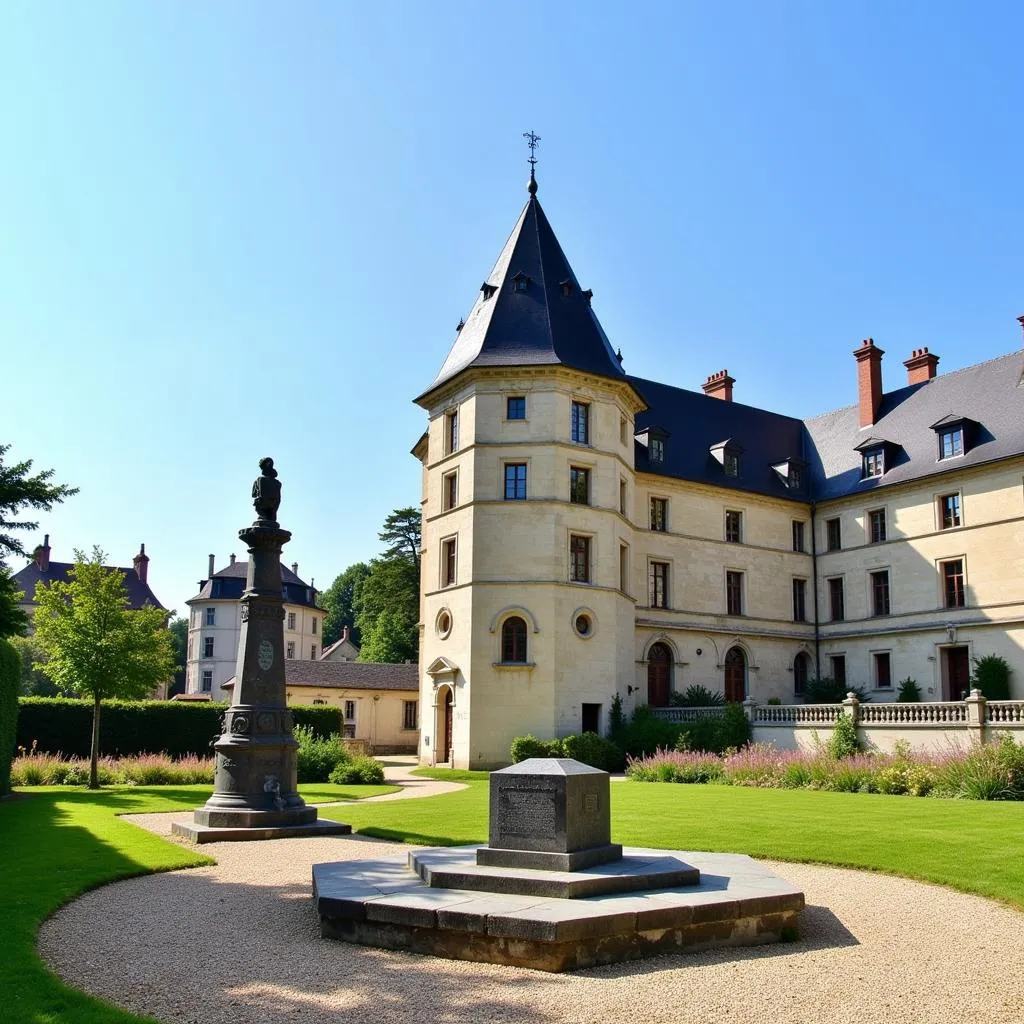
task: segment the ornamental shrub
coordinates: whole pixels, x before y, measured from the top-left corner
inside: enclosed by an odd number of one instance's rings
[[[302,783],[328,782],[333,771],[340,765],[349,763],[352,759],[338,733],[325,737],[316,733],[309,726],[296,726],[293,732],[299,744],[297,755],[297,782]]]
[[[18,653],[8,641],[0,638],[0,797],[9,792],[11,784],[10,777],[11,766],[15,751],[16,743],[21,662]]]
[[[659,749],[673,749],[678,741],[682,731],[680,726],[657,717],[647,705],[636,707],[630,722],[623,731],[620,745],[626,755],[636,758],[655,753]]]
[[[902,703],[916,703],[921,702],[922,696],[920,688],[913,678],[909,677],[900,682],[898,694],[897,702]]]
[[[1001,701],[1010,699],[1010,666],[1005,659],[997,655],[991,654],[973,660],[974,668],[970,682],[971,687],[979,689],[987,700]]]
[[[371,757],[363,756],[358,756],[347,762],[338,764],[330,773],[328,781],[335,784],[346,785],[378,785],[384,782],[384,770],[382,765]]]
[[[718,691],[713,691],[701,685],[694,684],[688,687],[683,693],[673,692],[671,696],[671,706],[694,707],[721,707],[725,705],[724,694]]]
[[[752,735],[750,723],[741,704],[730,703],[720,716],[699,719],[679,726],[680,734],[675,746],[677,750],[697,750],[722,754],[732,749],[738,749],[749,743]]]
[[[562,741],[558,739],[548,740],[541,740],[529,734],[525,736],[514,738],[510,750],[510,755],[514,764],[532,758],[547,758],[563,756],[562,747]]]
[[[572,758],[590,766],[609,772],[621,772],[625,766],[625,757],[621,749],[613,742],[594,733],[583,733],[564,737],[561,741],[562,757]]]
[[[836,760],[851,757],[861,751],[862,746],[852,717],[844,713],[837,718],[831,737],[828,743],[828,752]]]
[[[847,697],[847,692],[853,692],[860,702],[870,702],[870,697],[862,687],[851,686],[846,683],[826,677],[808,680],[804,694],[804,702],[808,704],[831,704],[842,703]]]

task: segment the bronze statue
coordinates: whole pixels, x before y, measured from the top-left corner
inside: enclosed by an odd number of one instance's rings
[[[258,462],[262,475],[254,481],[252,490],[253,504],[259,519],[265,521],[276,522],[281,498],[281,483],[277,478],[278,474],[273,465],[273,458],[265,457]]]

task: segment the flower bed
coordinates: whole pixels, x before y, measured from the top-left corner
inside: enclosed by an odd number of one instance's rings
[[[173,785],[212,784],[214,777],[214,759],[189,755],[175,760],[165,754],[144,754],[131,757],[103,757],[98,760],[98,779],[101,785],[119,784],[126,785]],[[66,757],[62,755],[27,751],[22,746],[12,765],[10,783],[14,786],[87,785],[89,778],[89,758]]]
[[[951,747],[940,753],[911,752],[908,747],[891,754],[860,753],[838,758],[825,751],[780,751],[770,744],[753,744],[722,756],[688,751],[660,750],[648,757],[629,759],[626,774],[633,780],[646,782],[709,783],[768,788],[804,789],[920,796],[930,795],[971,799],[1024,800],[1024,748],[1005,736],[1000,742],[966,748]]]

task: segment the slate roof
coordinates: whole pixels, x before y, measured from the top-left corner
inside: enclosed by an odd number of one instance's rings
[[[31,562],[13,576],[16,588],[24,592],[24,603],[35,604],[35,590],[38,583],[70,582],[68,573],[75,563],[67,563],[50,560],[47,571],[40,570],[36,561]],[[133,567],[113,567],[123,575],[130,608],[136,610],[148,605],[165,610],[147,583],[142,581]]]
[[[244,592],[249,560],[236,560],[203,582],[199,593],[190,598],[187,603],[204,600],[239,600]],[[283,563],[281,563],[281,576],[285,603],[316,607],[314,590]]]
[[[309,686],[340,689],[376,689],[418,692],[419,686],[417,664],[404,664],[286,660],[285,665],[286,686]],[[234,676],[223,687],[230,688],[234,683]]]
[[[668,432],[663,463],[650,463],[646,445],[635,444],[635,470],[744,491],[807,501],[808,485],[792,491],[772,466],[791,458],[805,459],[805,434],[801,420],[632,376],[627,378],[649,407],[636,416],[636,432],[655,425]],[[727,476],[722,464],[710,453],[712,446],[729,440],[741,450],[738,477]]]
[[[848,406],[806,421],[814,499],[820,501],[973,466],[1024,453],[1024,387],[1022,383],[1024,355],[1019,351],[884,394],[875,424],[860,429],[858,406]],[[967,448],[965,455],[940,461],[937,434],[931,427],[951,418],[973,420],[967,431]],[[861,480],[861,453],[855,448],[871,436],[889,442],[884,476]]]
[[[510,236],[488,276],[437,377],[420,399],[470,366],[521,366],[559,364],[606,377],[624,378],[622,367],[590,304],[590,294],[582,290],[535,194],[531,194]],[[525,291],[516,291],[515,278],[525,280]]]

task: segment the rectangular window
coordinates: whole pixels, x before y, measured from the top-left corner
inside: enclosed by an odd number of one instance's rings
[[[627,421],[625,417],[620,415],[620,442],[623,446],[627,444]]]
[[[890,615],[890,593],[889,574],[888,570],[879,570],[871,573],[872,608],[874,616]]]
[[[292,630],[296,628],[296,612],[287,612],[287,629]]]
[[[450,454],[458,450],[459,444],[459,434],[458,409],[446,413],[445,418],[445,424],[444,447],[445,454]]]
[[[843,579],[839,577],[828,579],[830,606],[830,616],[832,621],[840,621],[845,618],[844,599],[844,590]]]
[[[627,483],[625,479],[620,479],[619,486],[619,512],[624,516],[626,515],[627,493]]]
[[[312,622],[311,633],[315,636],[317,634],[318,626],[318,620],[316,616],[312,616]]]
[[[507,405],[506,416],[508,420],[526,420],[526,399],[522,396],[507,397]]]
[[[723,453],[723,466],[726,475],[732,477],[738,477],[739,469],[739,458],[737,454],[727,451]]]
[[[571,503],[584,504],[589,504],[590,493],[589,489],[590,469],[575,467],[570,467],[570,489],[569,494]]]
[[[940,459],[946,459],[962,455],[964,450],[963,443],[963,428],[958,426],[940,431],[939,437],[940,451]]]
[[[620,544],[619,571],[619,588],[624,594],[629,592],[628,584],[629,550],[628,545]]]
[[[441,585],[445,587],[454,585],[456,581],[456,538],[449,538],[442,541],[441,550]]]
[[[403,701],[403,729],[408,730],[416,730],[418,727],[418,701],[414,700]],[[510,416],[509,418],[515,418]]]
[[[874,449],[863,453],[862,461],[862,478],[881,477],[884,473],[884,449]]]
[[[571,441],[582,444],[589,444],[589,404],[573,401],[571,408]]]
[[[834,681],[843,685],[846,683],[846,668],[845,655],[834,655],[830,657],[831,671],[831,676]]]
[[[314,643],[310,648],[310,660],[316,660],[316,656],[317,648]]]
[[[442,482],[442,511],[446,511],[450,510],[456,506],[458,502],[458,476],[456,471],[443,475]]]
[[[665,532],[667,529],[667,509],[668,503],[667,499],[651,497],[650,502],[650,530],[658,532]]]
[[[792,582],[793,592],[793,618],[795,622],[806,622],[806,579],[794,578]]]
[[[288,641],[286,645],[286,659],[295,659],[295,641]]]
[[[214,637],[203,637],[203,658],[212,658],[214,655]]]
[[[590,537],[578,535],[570,535],[570,581],[585,583],[590,583]]]
[[[841,531],[840,520],[838,517],[826,520],[826,546],[828,551],[841,550]]]
[[[792,521],[792,544],[794,552],[805,552],[805,523],[802,521]]]
[[[202,692],[212,692],[212,688],[213,674],[212,670],[204,670],[202,673],[201,688]]]
[[[948,529],[961,526],[961,520],[960,497],[959,492],[942,496],[939,500],[940,507],[941,529]]]
[[[356,704],[354,700],[345,700],[344,705],[344,719],[349,722],[354,722],[356,714]]]
[[[877,652],[873,655],[875,674],[875,687],[881,689],[888,689],[892,687],[891,665],[890,652]]]
[[[668,608],[668,575],[669,567],[668,563],[651,561],[649,564],[650,608]]]
[[[650,461],[654,463],[662,463],[664,460],[664,441],[659,438],[650,438],[649,455]]]
[[[726,579],[727,615],[743,615],[743,596],[742,592],[743,578],[743,573],[736,571],[726,571]]]
[[[504,500],[525,500],[527,495],[527,465],[523,463],[506,463],[505,468]]]
[[[727,542],[738,543],[742,542],[742,513],[738,511],[727,510],[725,513],[725,538]]]
[[[884,509],[873,510],[868,513],[868,528],[869,539],[871,543],[878,543],[886,541],[886,513]]]
[[[216,606],[206,607],[205,614],[205,621],[207,626],[214,626],[216,617]]]
[[[947,608],[961,607],[965,606],[965,593],[963,563],[962,558],[941,563],[944,591],[944,601]]]

